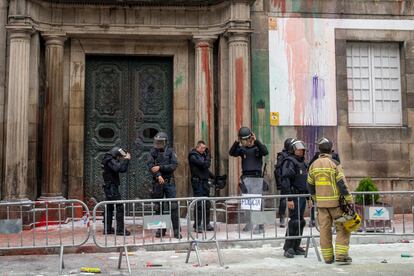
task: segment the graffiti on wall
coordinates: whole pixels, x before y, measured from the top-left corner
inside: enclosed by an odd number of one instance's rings
[[[278,124],[282,126],[337,126],[336,89],[335,39],[335,29],[409,30],[414,28],[414,21],[404,20],[342,19],[301,18],[279,18],[269,17],[269,82],[270,114],[278,114]]]

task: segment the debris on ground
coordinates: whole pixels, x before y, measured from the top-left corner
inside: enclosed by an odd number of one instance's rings
[[[101,272],[100,268],[96,267],[81,267],[80,271],[82,272],[93,273],[101,273]]]

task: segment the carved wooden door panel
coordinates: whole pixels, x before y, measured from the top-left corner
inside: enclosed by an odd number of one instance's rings
[[[132,157],[127,174],[121,174],[121,184],[120,189],[123,199],[148,198],[151,186],[151,177],[145,167],[148,153],[152,145],[152,138],[159,131],[166,131],[172,139],[172,61],[168,58],[118,57],[88,56],[86,61],[85,104],[85,145],[84,160],[85,198],[95,197],[98,201],[105,199],[102,189],[102,179],[100,163],[105,153],[114,146],[121,146],[131,152]]]

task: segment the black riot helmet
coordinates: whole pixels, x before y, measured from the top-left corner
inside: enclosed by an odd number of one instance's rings
[[[296,139],[292,142],[291,143],[289,147],[289,152],[293,154],[294,154],[296,150],[306,150],[306,146],[304,142],[300,140],[296,140]]]
[[[158,132],[154,137],[154,147],[159,148],[157,149],[162,149],[167,145],[168,139],[168,135],[164,132]]]
[[[317,142],[319,150],[322,153],[328,153],[328,154],[332,153],[332,150],[333,144],[331,140],[325,137],[322,138],[317,141]]]
[[[285,150],[289,150],[289,148],[290,144],[297,140],[298,139],[292,138],[287,138],[284,142],[284,148]]]
[[[252,135],[252,130],[251,132],[250,128],[246,127],[241,127],[239,130],[238,135],[239,139],[244,140],[245,140],[249,139]]]
[[[126,151],[125,151],[121,148],[117,146],[116,146],[112,148],[108,153],[115,158],[119,157],[120,156],[126,156]]]

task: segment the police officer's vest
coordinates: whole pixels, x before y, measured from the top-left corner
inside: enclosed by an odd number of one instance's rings
[[[173,150],[168,147],[165,147],[163,152],[160,152],[160,151],[156,149],[153,150],[152,149],[150,153],[155,161],[155,165],[157,166],[164,165],[170,165],[171,163],[171,159],[173,152]],[[174,174],[172,173],[162,173],[162,177],[166,180],[167,180],[174,177]]]
[[[250,175],[254,174],[258,176],[262,175],[261,174],[262,166],[263,163],[259,148],[256,145],[252,147],[241,147],[244,151],[244,156],[242,156],[242,170],[244,175]]]
[[[293,156],[290,156],[285,159],[285,161],[287,160],[291,161],[294,165],[295,169],[295,175],[291,180],[291,192],[294,194],[299,194],[308,193],[307,184],[307,176],[308,172],[307,171],[307,167],[305,162],[301,162],[298,160]]]

